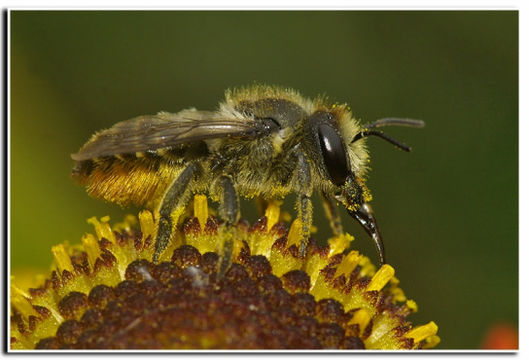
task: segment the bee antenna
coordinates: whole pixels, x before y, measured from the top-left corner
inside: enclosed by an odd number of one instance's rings
[[[380,137],[401,149],[405,151],[410,152],[412,148],[405,144],[398,141],[379,130],[372,130],[370,129],[386,126],[403,126],[421,128],[425,126],[424,121],[420,120],[401,118],[383,118],[370,123],[369,123],[364,126],[364,130],[360,132],[355,136],[351,142],[352,143],[365,137],[373,135]]]
[[[420,120],[401,118],[383,118],[371,123],[365,125],[365,128],[369,129],[386,126],[402,126],[420,128],[424,127],[425,125],[424,121]]]
[[[355,135],[355,136],[351,142],[352,143],[361,139],[365,137],[373,135],[376,136],[380,137],[385,140],[403,150],[409,152],[411,151],[411,147],[407,146],[406,144],[402,143],[386,134],[379,130],[364,130]]]

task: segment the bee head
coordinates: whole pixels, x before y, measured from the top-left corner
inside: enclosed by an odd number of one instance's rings
[[[350,215],[359,222],[374,242],[378,251],[380,263],[385,264],[384,246],[381,235],[371,207],[368,203],[368,195],[365,190],[365,186],[359,182],[351,168],[349,157],[342,138],[335,128],[328,122],[319,122],[316,126],[318,135],[319,143],[323,158],[323,162],[331,181],[338,189],[336,195],[336,199],[344,205]],[[389,125],[395,125],[417,127],[424,127],[424,122],[420,120],[416,120],[393,118],[385,118],[366,125],[352,138],[351,144],[368,136],[377,136],[389,142],[402,150],[409,152],[411,148],[387,135],[381,131],[374,128]]]

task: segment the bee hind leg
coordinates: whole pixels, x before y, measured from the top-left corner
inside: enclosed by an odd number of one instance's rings
[[[220,203],[219,210],[219,215],[222,221],[224,221],[228,234],[220,250],[219,274],[223,276],[229,267],[231,265],[234,247],[234,229],[233,227],[239,219],[239,204],[238,197],[231,178],[227,176],[221,176],[218,181],[217,185],[216,185],[219,192]]]
[[[155,248],[153,256],[153,261],[154,263],[158,262],[160,255],[166,248],[173,230],[173,220],[171,216],[172,212],[179,207],[184,205],[183,200],[189,191],[188,186],[197,170],[197,165],[192,163],[183,170],[179,175],[171,184],[165,194],[158,209],[160,215],[157,233],[155,243]]]

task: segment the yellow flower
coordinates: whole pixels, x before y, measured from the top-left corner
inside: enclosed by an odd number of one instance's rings
[[[95,233],[83,236],[81,245],[71,246],[60,244],[52,248],[56,269],[40,288],[25,291],[11,283],[11,349],[305,349],[314,348],[357,349],[413,349],[434,347],[439,341],[435,322],[413,328],[405,318],[418,307],[405,296],[391,266],[385,264],[377,272],[369,259],[355,251],[345,252],[353,238],[349,235],[333,237],[324,248],[311,239],[306,256],[299,256],[299,224],[294,220],[289,231],[279,220],[281,215],[278,204],[271,204],[263,217],[251,226],[242,220],[235,228],[226,228],[209,214],[205,196],[197,195],[194,202],[194,216],[184,223],[157,264],[151,263],[157,226],[157,216],[143,210],[138,217],[128,216],[123,222],[110,227],[109,218],[88,220],[95,226]],[[230,266],[224,274],[218,274],[222,258],[219,250],[227,239],[232,239],[234,248]]]

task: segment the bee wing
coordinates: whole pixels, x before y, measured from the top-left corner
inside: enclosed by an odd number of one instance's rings
[[[226,137],[255,137],[267,130],[266,126],[261,122],[236,112],[230,112],[198,111],[194,109],[189,109],[175,114],[163,112],[153,115],[141,116],[117,123],[109,129],[97,133],[82,147],[78,153],[70,155],[74,161],[83,161],[99,157],[138,152],[143,152],[181,144],[199,141],[207,139]]]

